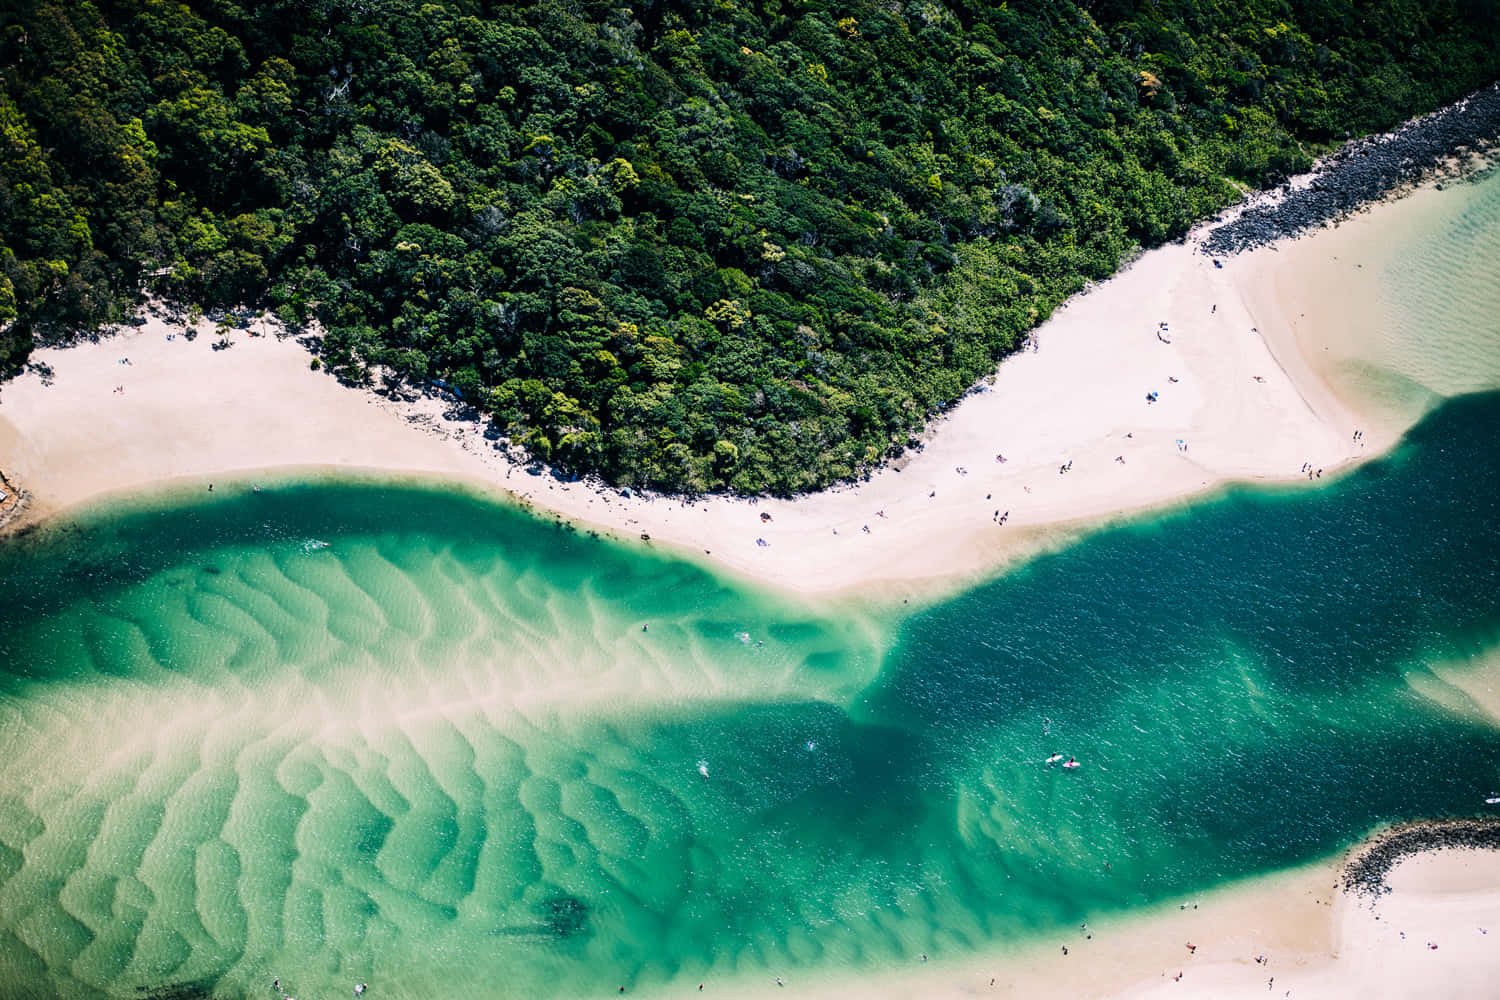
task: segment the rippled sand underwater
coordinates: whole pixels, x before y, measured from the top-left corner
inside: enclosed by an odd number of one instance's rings
[[[742,807],[777,793],[763,784],[735,791],[733,763],[705,727],[677,726],[676,747],[646,716],[674,708],[711,715],[789,700],[812,741],[836,722],[822,702],[847,697],[874,677],[874,635],[862,621],[820,622],[783,603],[733,591],[698,571],[546,528],[516,513],[435,493],[335,486],[284,489],[92,526],[26,557],[1,642],[9,669],[0,724],[0,982],[52,983],[63,996],[187,981],[255,991],[274,976],[315,986],[374,976],[377,955],[410,976],[504,976],[566,988],[590,959],[618,965],[589,945],[600,922],[624,928],[660,922],[694,886],[692,825],[703,821],[683,800],[700,785]],[[711,786],[698,762],[712,761]]]
[[[1432,201],[1434,209],[1391,242],[1399,249],[1383,271],[1386,287],[1384,303],[1393,321],[1383,329],[1378,358],[1393,369],[1445,397],[1500,387],[1500,250],[1500,168],[1475,183],[1454,185]]]
[[[1460,399],[1429,417],[1393,455],[1327,487],[1239,493],[1092,538],[943,604],[921,610],[821,607],[741,588],[684,564],[560,530],[457,493],[337,482],[184,498],[95,519],[0,551],[0,996],[131,997],[186,986],[219,997],[264,996],[273,977],[298,997],[339,996],[362,980],[381,996],[563,996],[870,970],[1006,948],[1074,923],[1323,855],[1391,818],[1479,811],[1500,788],[1500,746],[1492,704],[1477,698],[1500,664],[1500,395]],[[1072,772],[1044,762],[1058,752],[1082,761]]]
[[[1297,266],[1278,270],[1276,281],[1300,310],[1290,321],[1316,330],[1307,358],[1348,400],[1360,401],[1373,419],[1396,418],[1403,427],[1445,399],[1464,394],[1500,389],[1500,242],[1500,171],[1498,167],[1473,182],[1449,183],[1441,190],[1424,189],[1402,200],[1386,204],[1311,238],[1307,248],[1292,247]]]

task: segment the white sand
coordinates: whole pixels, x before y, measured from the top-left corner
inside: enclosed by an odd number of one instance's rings
[[[1359,301],[1368,278],[1329,264],[1333,238],[1373,240],[1403,211],[1401,202],[1377,207],[1337,231],[1231,259],[1222,270],[1186,246],[1165,247],[1059,312],[1036,336],[1041,349],[1006,361],[992,383],[938,423],[925,450],[859,486],[792,501],[625,499],[595,484],[555,482],[508,463],[470,422],[407,420],[442,410],[435,401],[396,405],[309,370],[309,355],[296,341],[234,333],[232,349],[214,351],[209,333],[190,342],[157,321],[100,343],[36,353],[56,374],[51,386],[32,373],[0,388],[0,470],[35,496],[32,520],[108,494],[174,481],[200,482],[272,468],[348,467],[436,475],[513,491],[549,509],[631,537],[641,533],[763,582],[811,593],[883,587],[924,592],[973,578],[1103,519],[1180,500],[1231,481],[1304,481],[1303,463],[1330,472],[1383,451],[1420,413],[1409,408],[1393,413],[1329,380],[1334,352],[1343,367],[1359,360],[1362,331],[1379,318],[1336,305]],[[1304,870],[1213,895],[1205,907],[1108,925],[1094,938],[957,968],[936,964],[873,983],[880,996],[1180,996],[1451,997],[1494,995],[1500,952],[1478,926],[1500,935],[1500,863],[1492,856],[1443,855],[1398,870],[1396,891],[1372,911],[1348,901],[1330,908],[1331,869]],[[1004,527],[992,521],[994,511],[1011,512]]]
[[[762,996],[811,995],[832,1000],[958,1000],[969,997],[1188,1000],[1289,997],[1307,1000],[1380,1000],[1384,998],[1491,998],[1500,977],[1500,852],[1451,849],[1419,855],[1397,864],[1388,877],[1392,892],[1375,902],[1335,890],[1342,858],[1258,878],[1121,918],[1106,917],[1057,934],[1054,940],[1023,949],[953,962],[920,963],[856,979],[792,976],[780,992],[772,981],[716,983],[716,994],[737,999]]]
[[[1495,997],[1500,983],[1500,852],[1452,849],[1415,856],[1398,864],[1386,879],[1393,891],[1375,902],[1354,896],[1341,896],[1331,914],[1334,950],[1326,955],[1299,953],[1289,957],[1265,948],[1255,952],[1270,957],[1264,966],[1243,957],[1192,964],[1180,982],[1143,984],[1123,995],[1136,1000],[1157,1000],[1185,996],[1233,998],[1280,997],[1369,999],[1426,997],[1462,1000]]]
[[[1384,292],[1405,244],[1433,237],[1436,220],[1462,212],[1479,189],[1451,185],[1377,205],[1337,228],[1228,259],[1221,270],[1189,244],[1163,247],[1062,309],[1035,333],[1039,349],[1007,359],[989,382],[934,423],[924,451],[904,457],[864,483],[790,501],[624,497],[596,482],[565,483],[510,463],[473,421],[447,420],[439,398],[400,404],[344,387],[308,366],[309,354],[295,342],[233,333],[233,348],[215,352],[210,332],[190,343],[160,321],[95,344],[35,353],[57,373],[54,386],[29,373],[0,388],[0,471],[34,496],[31,521],[108,493],[278,467],[345,467],[436,475],[512,492],[542,507],[631,539],[641,535],[755,580],[803,592],[932,593],[961,585],[1112,517],[1173,503],[1232,482],[1306,482],[1305,464],[1324,475],[1382,452],[1444,395],[1500,386],[1500,360],[1491,362],[1500,328],[1462,313],[1424,325],[1418,345]]]
[[[134,490],[185,477],[209,478],[238,470],[301,465],[364,466],[462,475],[465,467],[446,449],[379,406],[374,395],[344,389],[325,374],[309,370],[309,353],[294,340],[237,333],[230,349],[215,352],[211,333],[187,341],[180,328],[152,319],[146,326],[94,343],[35,352],[34,359],[55,369],[51,385],[31,372],[0,388],[0,467],[34,495],[33,520],[110,492]]]
[[[433,474],[505,488],[548,509],[633,537],[643,533],[752,578],[805,593],[880,588],[927,590],[972,579],[1098,520],[1175,501],[1231,481],[1304,480],[1303,462],[1325,472],[1382,451],[1411,419],[1379,422],[1356,415],[1305,360],[1317,331],[1290,327],[1302,303],[1264,294],[1273,276],[1318,253],[1318,236],[1233,259],[1221,270],[1185,244],[1152,251],[1119,276],[1070,302],[1036,333],[1039,349],[1008,359],[991,382],[936,423],[925,448],[860,485],[793,500],[627,498],[596,483],[563,483],[513,465],[468,422],[443,420],[438,399],[400,406],[309,369],[309,353],[294,340],[234,333],[232,349],[214,351],[211,332],[191,342],[159,320],[95,344],[35,352],[56,373],[52,385],[31,372],[0,389],[0,469],[35,496],[32,520],[111,492],[276,467],[336,466]],[[1352,432],[1369,424],[1364,441],[1355,443]],[[411,414],[427,414],[431,424],[412,424]]]

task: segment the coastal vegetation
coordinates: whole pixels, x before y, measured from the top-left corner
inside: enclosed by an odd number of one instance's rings
[[[539,459],[621,483],[688,491],[799,492],[858,475],[903,447],[930,416],[960,396],[1068,295],[1110,274],[1133,249],[1173,239],[1251,187],[1306,169],[1317,152],[1451,100],[1500,75],[1500,18],[1488,0],[1105,0],[749,2],[491,4],[475,0],[276,0],[242,5],[220,0],[20,0],[0,25],[0,374],[19,371],[33,347],[128,319],[146,292],[188,308],[268,308],[289,325],[320,324],[322,361],[345,380],[441,381]]]

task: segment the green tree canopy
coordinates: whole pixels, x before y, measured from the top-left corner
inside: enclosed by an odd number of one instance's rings
[[[15,0],[0,27],[0,375],[19,369],[32,345],[123,319],[145,291],[204,307],[255,304],[325,327],[325,361],[344,378],[360,382],[379,366],[411,382],[443,378],[541,458],[623,483],[679,489],[796,492],[862,473],[901,447],[935,410],[952,402],[1073,291],[1113,272],[1126,252],[1175,238],[1251,186],[1277,182],[1347,135],[1372,132],[1456,98],[1500,74],[1500,30],[1494,5],[1467,0],[970,0],[693,2],[626,7],[584,0],[505,4],[469,0]]]

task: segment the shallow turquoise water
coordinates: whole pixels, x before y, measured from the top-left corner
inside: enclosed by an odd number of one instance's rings
[[[1343,399],[1364,401],[1363,409],[1407,425],[1441,400],[1468,393],[1500,390],[1500,270],[1493,265],[1500,256],[1500,168],[1487,175],[1372,209],[1371,217],[1356,221],[1343,235],[1330,235],[1322,248],[1329,256],[1326,262],[1304,256],[1309,273],[1282,272],[1294,290],[1291,297],[1323,305],[1323,351],[1313,351],[1307,359],[1326,374]]]
[[[274,975],[296,996],[337,996],[362,979],[384,996],[578,996],[749,977],[873,969],[1018,944],[1101,912],[1122,911],[1322,855],[1388,819],[1481,811],[1500,787],[1500,738],[1494,718],[1462,694],[1462,668],[1500,678],[1492,653],[1500,639],[1500,393],[1455,400],[1432,415],[1390,456],[1320,489],[1243,492],[1099,535],[946,602],[920,611],[803,607],[665,559],[538,524],[522,514],[448,492],[339,482],[200,496],[108,515],[0,549],[0,995],[33,997],[129,996],[186,984],[221,997],[261,996]],[[1043,763],[1055,751],[1084,762],[1073,772]],[[589,697],[575,705],[560,696],[581,678]]]
[[[1456,399],[1433,413],[1388,457],[1319,487],[1241,491],[1098,535],[926,609],[815,605],[727,582],[689,565],[570,532],[457,492],[335,480],[156,498],[0,547],[0,998],[265,997],[273,977],[305,1000],[370,982],[376,998],[646,994],[739,978],[766,985],[1006,950],[1078,924],[1322,856],[1391,819],[1491,811],[1500,777],[1500,602],[1500,393]],[[1422,399],[1496,385],[1500,174],[1458,190],[1410,233],[1382,283],[1379,377]],[[1073,772],[1044,763],[1054,752],[1080,759]]]
[[[1414,216],[1405,227],[1384,234],[1384,244],[1393,251],[1380,271],[1380,308],[1385,322],[1378,324],[1367,347],[1371,361],[1393,375],[1440,397],[1500,388],[1500,273],[1493,264],[1500,255],[1500,168],[1474,182],[1450,186],[1431,203],[1431,210]]]

